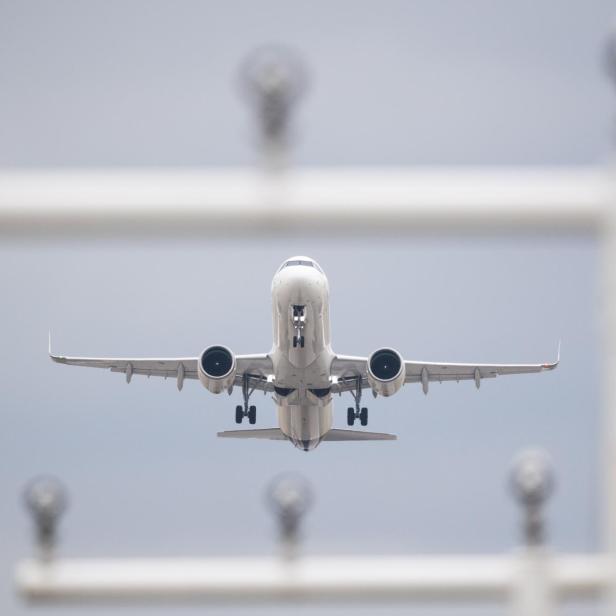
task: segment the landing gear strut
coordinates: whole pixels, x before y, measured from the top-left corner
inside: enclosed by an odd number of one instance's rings
[[[362,426],[366,426],[368,423],[368,410],[365,406],[360,408],[362,390],[361,385],[362,381],[361,376],[358,376],[356,382],[356,391],[351,390],[351,393],[355,401],[355,407],[348,407],[347,412],[347,423],[350,427],[354,425],[356,419],[359,419]]]
[[[242,379],[242,393],[244,401],[243,405],[236,405],[235,420],[237,424],[241,424],[244,417],[248,417],[249,423],[252,424],[256,424],[256,406],[250,405],[249,407],[249,401],[250,397],[256,388],[256,385],[250,388],[249,379],[249,375],[244,375]]]
[[[293,325],[295,334],[292,341],[294,349],[298,347],[303,348],[305,342],[303,332],[305,324],[305,306],[301,305],[293,305],[292,323]]]

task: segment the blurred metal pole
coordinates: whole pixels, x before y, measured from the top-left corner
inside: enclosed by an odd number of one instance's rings
[[[555,613],[555,605],[556,595],[555,584],[552,573],[552,557],[548,551],[538,546],[529,546],[519,552],[514,566],[511,602],[511,616],[550,616]]]
[[[308,81],[306,68],[298,54],[288,48],[280,46],[264,46],[253,51],[245,60],[240,68],[241,90],[254,108],[258,122],[261,157],[264,170],[271,174],[277,174],[285,170],[289,163],[289,146],[291,142],[291,121],[292,113],[307,88]]]
[[[614,376],[616,372],[616,162],[612,153],[611,170],[609,181],[611,189],[602,232],[602,261],[601,266],[602,296],[603,360],[603,406],[602,453],[601,466],[603,471],[604,491],[603,523],[605,548],[612,559],[616,558],[616,380]],[[616,86],[616,27],[613,27],[607,41],[606,56],[606,68],[612,83]],[[616,570],[612,565],[612,581],[606,603],[606,613],[612,615],[616,613]],[[612,141],[616,140],[616,134],[612,125]]]
[[[604,543],[605,551],[616,560],[616,380],[615,376],[616,372],[616,163],[613,163],[612,175],[613,191],[612,204],[607,210],[601,245],[601,272],[602,316],[601,323],[604,334],[601,339],[603,364],[603,415],[601,435],[601,446],[602,456],[600,462],[604,488],[604,505],[601,510],[603,514]],[[616,568],[612,567],[611,583],[606,602],[605,613],[611,615],[616,614]]]
[[[537,547],[543,545],[546,536],[544,512],[544,508],[554,489],[555,481],[551,462],[548,456],[544,451],[536,449],[529,449],[520,453],[513,461],[510,479],[510,485],[514,498],[522,508],[524,516],[523,531],[523,542],[528,547]]]
[[[552,556],[543,546],[546,534],[545,528],[544,507],[554,488],[554,478],[550,461],[547,455],[539,450],[529,450],[523,452],[515,458],[512,469],[510,483],[514,497],[522,508],[524,517],[523,526],[524,547],[518,552],[516,560],[511,601],[511,616],[551,616],[555,611],[555,591],[553,587]]]
[[[267,497],[268,503],[278,518],[281,546],[281,556],[287,563],[297,558],[299,552],[300,528],[302,519],[312,503],[312,491],[307,481],[299,476],[289,474],[276,477],[271,483],[267,491]]]
[[[68,500],[65,489],[57,479],[50,477],[39,477],[31,481],[24,490],[24,502],[33,519],[36,545],[40,561],[48,562],[52,559],[57,542],[57,530],[60,518],[66,509]]]

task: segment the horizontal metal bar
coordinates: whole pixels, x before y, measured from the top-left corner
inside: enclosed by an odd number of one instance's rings
[[[523,580],[520,576],[528,555],[522,553],[508,556],[345,557],[309,557],[291,561],[268,558],[145,559],[72,559],[53,561],[28,560],[20,563],[15,571],[18,591],[27,599],[40,601],[101,600],[182,600],[256,601],[391,600],[428,600],[449,601],[508,600]],[[556,597],[597,597],[609,586],[610,562],[606,557],[577,555],[543,558],[546,580]]]
[[[0,234],[22,233],[34,235],[100,233],[110,232],[134,235],[143,233],[192,234],[224,229],[239,233],[257,230],[273,232],[288,228],[339,232],[421,230],[497,230],[596,231],[602,223],[610,193],[608,170],[597,168],[367,168],[298,169],[282,175],[269,175],[246,169],[52,170],[0,170]]]

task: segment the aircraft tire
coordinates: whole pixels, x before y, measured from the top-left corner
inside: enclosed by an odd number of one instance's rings
[[[350,407],[348,407],[347,414],[347,423],[349,426],[353,426],[355,421],[355,412],[354,408]]]
[[[241,424],[243,419],[243,408],[240,404],[236,406],[235,415],[235,421],[237,424]]]
[[[367,426],[368,422],[368,409],[365,407],[363,407],[360,412],[360,422],[362,426]]]
[[[249,420],[249,423],[254,425],[256,422],[256,406],[250,406],[249,408],[249,412],[248,416]]]

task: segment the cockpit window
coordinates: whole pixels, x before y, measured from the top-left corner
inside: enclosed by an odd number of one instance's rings
[[[305,266],[314,267],[314,263],[310,261],[302,260],[292,260],[285,262],[285,263],[283,267],[294,266]]]
[[[291,266],[304,266],[316,268],[320,273],[324,273],[320,266],[316,262],[303,259],[292,259],[283,263],[280,267],[278,271],[280,271],[286,267]]]

